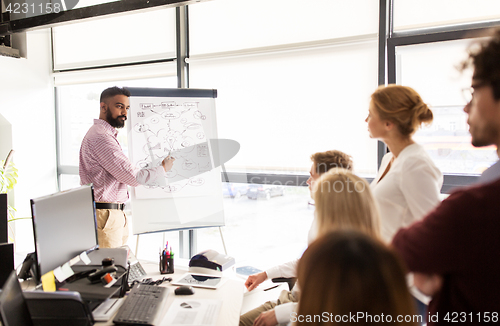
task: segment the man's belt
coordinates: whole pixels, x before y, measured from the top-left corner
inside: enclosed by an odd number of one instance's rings
[[[96,209],[112,209],[123,210],[125,205],[126,204],[120,203],[104,203],[96,202]]]

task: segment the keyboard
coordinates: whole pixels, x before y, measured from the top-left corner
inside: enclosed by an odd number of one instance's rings
[[[130,268],[130,272],[128,278],[128,282],[132,282],[135,280],[140,280],[144,278],[147,274],[140,263],[138,261],[135,263],[131,264]]]
[[[161,312],[166,302],[168,292],[167,288],[153,285],[140,284],[136,284],[129,293],[113,320],[113,323],[119,325],[139,325],[154,326],[157,322]]]

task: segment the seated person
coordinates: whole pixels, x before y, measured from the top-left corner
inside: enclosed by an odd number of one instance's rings
[[[497,321],[500,310],[500,263],[495,253],[500,250],[500,221],[499,217],[500,205],[498,198],[500,191],[499,167],[498,163],[487,171],[485,176],[477,186],[456,191],[446,199],[433,211],[422,220],[396,233],[392,243],[411,272],[415,272],[415,285],[423,292],[433,297],[429,305],[429,325],[442,324],[455,320],[471,324],[479,324]],[[495,145],[500,156],[500,59],[500,29],[497,29],[494,36],[476,51],[470,52],[470,60],[465,64],[474,66],[469,101],[463,110],[468,114],[468,121],[472,144],[477,147]],[[497,319],[492,319],[494,312]]]
[[[323,174],[315,183],[313,189],[313,197],[315,201],[315,217],[317,225],[316,233],[318,237],[331,230],[353,229],[361,231],[374,237],[379,237],[379,215],[368,182],[345,169],[334,168]],[[254,325],[275,325],[279,323],[289,323],[290,315],[294,310],[299,298],[299,291],[297,283],[291,291],[283,291],[276,302],[267,302],[261,306],[245,314],[240,317],[240,325],[251,325],[254,318]],[[250,276],[245,284],[250,291],[267,278],[282,277],[296,277],[297,260],[271,269],[261,273]]]
[[[318,152],[310,156],[312,163],[310,170],[310,176],[307,181],[308,186],[312,196],[312,188],[316,180],[324,173],[333,168],[344,168],[350,170],[352,170],[353,165],[351,156],[336,150],[331,150],[324,152]],[[248,290],[251,291],[263,282],[269,278],[287,277],[296,277],[296,266],[298,262],[298,259],[275,267],[265,272],[263,272],[249,276],[245,284]],[[253,324],[254,320],[259,316],[261,312],[270,310],[262,306],[244,314],[240,319],[240,325],[245,325],[249,326]],[[308,235],[308,242],[310,243],[316,238],[317,228],[316,218],[314,218]],[[283,315],[288,314],[285,311]],[[288,316],[287,318],[284,322],[288,320]]]
[[[291,320],[296,325],[305,325],[340,324],[353,322],[357,325],[372,325],[380,323],[402,324],[406,320],[398,321],[398,316],[414,319],[415,312],[413,300],[406,285],[405,274],[402,263],[393,252],[382,243],[369,236],[356,231],[343,231],[327,233],[311,244],[304,253],[298,264],[298,281],[301,286],[301,297],[297,312],[291,314]],[[415,326],[420,322],[416,319],[406,323]],[[349,319],[352,315],[356,316],[355,320]]]

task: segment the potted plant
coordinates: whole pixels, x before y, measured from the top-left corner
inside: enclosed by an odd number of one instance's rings
[[[0,193],[7,193],[14,188],[17,183],[18,173],[17,175],[18,170],[10,159],[11,159],[13,153],[12,149],[9,154],[5,160],[0,161]],[[16,211],[14,207],[8,205],[8,222],[16,220],[14,213]]]

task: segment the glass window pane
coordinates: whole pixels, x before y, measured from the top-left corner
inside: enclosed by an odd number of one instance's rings
[[[397,68],[398,84],[413,87],[432,108],[434,115],[434,120],[431,126],[424,128],[416,133],[415,140],[424,146],[443,173],[456,173],[479,174],[498,159],[495,148],[491,146],[479,148],[474,148],[470,142],[471,138],[468,131],[467,116],[462,110],[466,103],[460,91],[471,84],[471,71],[460,72],[456,67],[467,57],[466,48],[471,43],[470,39],[453,41],[409,46],[402,46],[397,48]]]
[[[80,185],[80,179],[79,175],[60,174],[59,178],[60,184],[60,191],[63,191],[79,187]]]
[[[98,19],[90,21],[70,24],[53,28],[54,60],[54,69],[58,70],[87,67],[171,58],[175,57],[175,8],[158,10]]]
[[[169,250],[171,246],[175,258],[177,259],[181,258],[179,250],[179,231],[172,231],[142,234],[139,235],[139,239],[137,240],[136,236],[132,236],[132,229],[130,229],[130,236],[127,243],[129,246],[139,259],[152,262],[159,262],[159,253],[165,246],[167,241],[168,241]],[[133,224],[133,218],[128,214],[127,214],[129,222],[130,220]],[[136,253],[136,244],[138,244],[138,250]]]
[[[229,171],[239,171],[308,172],[310,165],[309,156],[315,152],[336,149],[341,150],[353,156],[355,170],[359,173],[374,174],[376,170],[377,154],[376,141],[369,138],[365,121],[368,110],[369,96],[377,88],[377,42],[373,41],[359,44],[263,55],[239,57],[192,62],[190,66],[190,85],[194,88],[214,88],[218,90],[216,105],[219,138],[233,139],[241,144],[240,152],[225,165]]]
[[[345,1],[317,0],[219,0],[196,4],[189,7],[190,22],[190,47],[191,55],[238,50],[249,48],[271,46],[329,39],[374,33],[378,32],[378,1],[355,0]]]
[[[310,198],[308,187],[290,187],[263,185],[253,185],[233,183],[224,183],[223,188],[226,225],[222,229],[225,242],[229,255],[236,258],[236,266],[250,265],[263,270],[300,257],[307,246],[307,238],[314,214],[314,206],[309,204]],[[224,250],[218,228],[198,229],[198,251],[213,249],[223,254]],[[239,191],[240,195],[231,197],[231,192],[235,194]]]
[[[60,161],[61,165],[69,165],[78,166],[79,162],[79,151],[81,144],[83,138],[93,123],[93,120],[99,118],[99,100],[101,92],[105,89],[112,86],[147,87],[155,87],[176,88],[176,77],[165,77],[163,78],[145,79],[114,82],[72,85],[62,86],[57,87],[59,115],[60,117],[59,137],[60,149]],[[124,151],[127,152],[127,137],[126,128],[122,128],[118,134],[118,139]]]
[[[500,18],[500,1],[496,0],[394,0],[394,30],[398,31],[410,29],[451,25],[462,23],[495,20]]]

